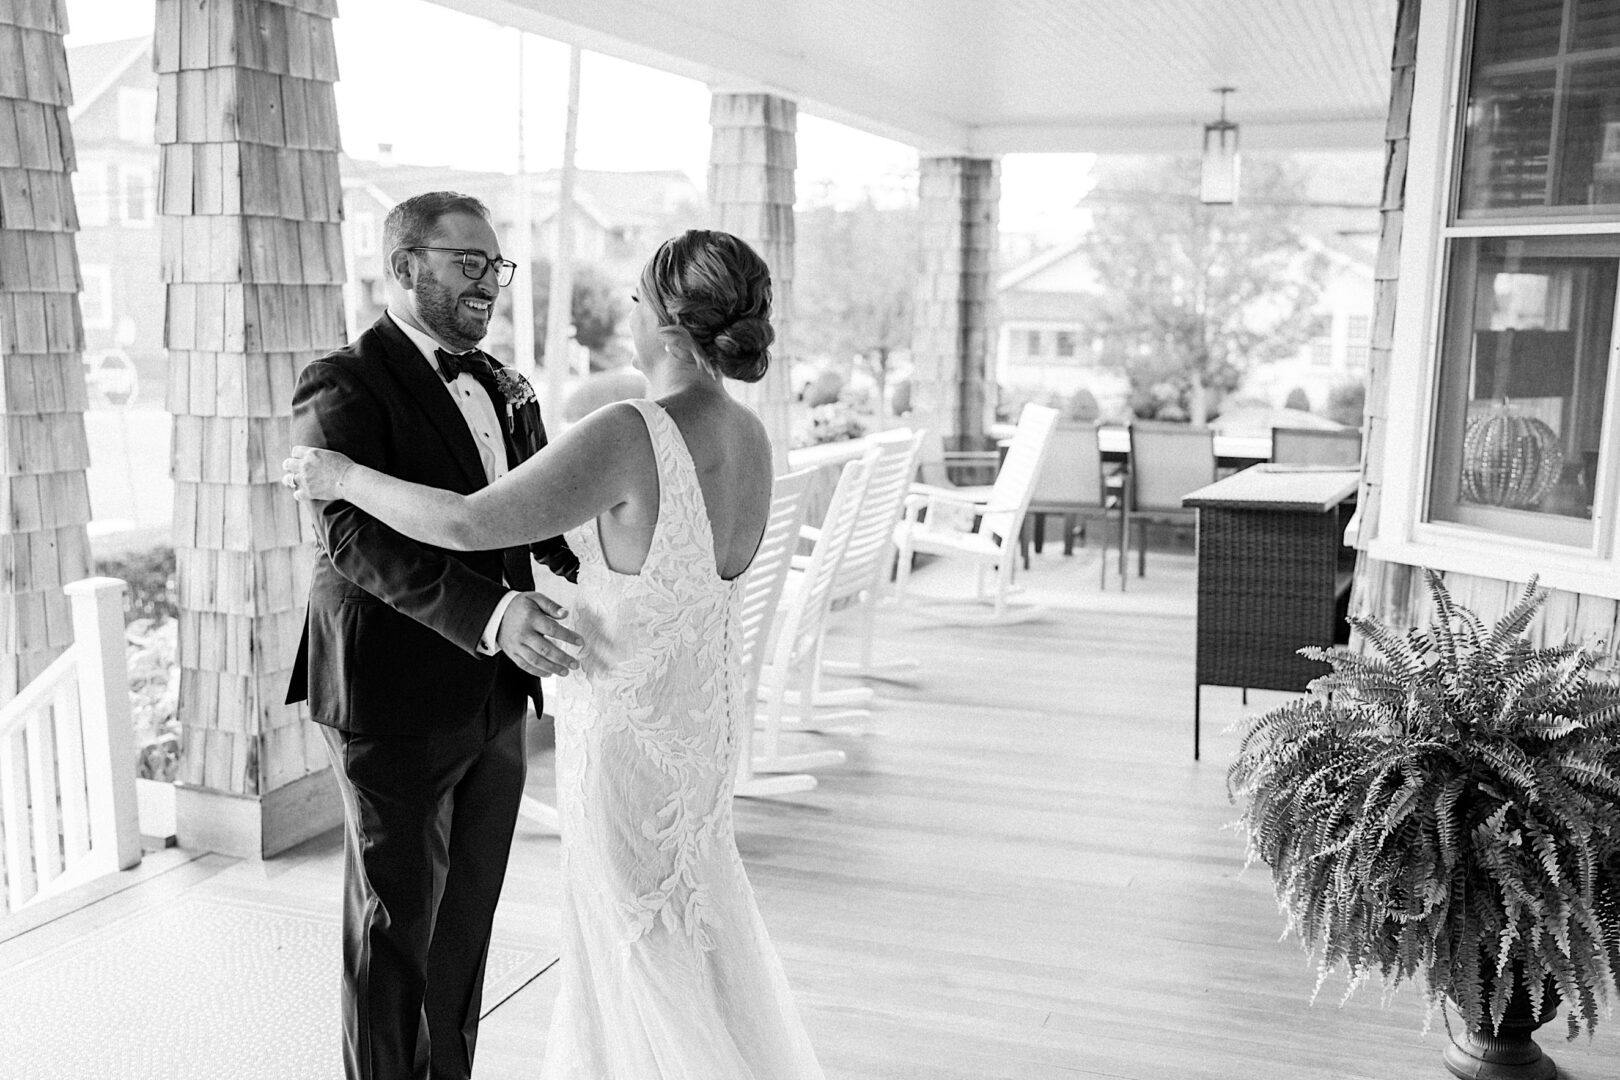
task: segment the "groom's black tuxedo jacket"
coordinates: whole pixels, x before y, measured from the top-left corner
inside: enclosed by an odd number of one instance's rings
[[[319,551],[312,578],[306,623],[290,680],[287,702],[308,700],[314,721],[354,733],[415,735],[442,734],[479,721],[499,675],[502,686],[517,686],[541,708],[539,680],[524,674],[503,655],[480,656],[475,649],[491,615],[508,588],[524,590],[534,587],[527,548],[455,553],[419,543],[396,532],[345,501],[315,502]],[[299,378],[293,400],[292,443],[330,448],[390,475],[467,495],[488,483],[471,432],[445,384],[414,345],[386,314],[352,344],[306,366]],[[533,555],[555,572],[572,579],[579,564],[560,537],[533,544]],[[508,422],[504,422],[509,465],[519,463]],[[505,404],[490,390],[498,417],[506,418]]]

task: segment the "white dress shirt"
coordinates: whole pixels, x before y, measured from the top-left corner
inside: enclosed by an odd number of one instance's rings
[[[487,481],[492,484],[509,472],[501,420],[488,393],[474,375],[462,371],[453,381],[443,382],[435,352],[441,347],[434,339],[409,324],[390,310],[389,316],[398,328],[415,344],[440,380],[462,414],[473,437]],[[496,636],[501,620],[518,592],[510,590],[498,604],[487,624],[479,643],[479,652],[486,654],[497,653]]]

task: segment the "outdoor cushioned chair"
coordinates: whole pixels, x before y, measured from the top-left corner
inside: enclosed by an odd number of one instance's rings
[[[1072,554],[1075,534],[1084,535],[1086,522],[1099,518],[1105,521],[1116,512],[1120,519],[1120,574],[1123,582],[1125,571],[1123,527],[1123,470],[1112,474],[1104,465],[1095,422],[1059,421],[1052,431],[1045,461],[1037,479],[1026,519],[1026,535],[1021,539],[1024,567],[1029,568],[1029,533],[1033,532],[1036,551],[1040,551],[1046,514],[1063,514],[1065,555]],[[1106,585],[1107,551],[1106,543],[1099,561],[1100,585]]]
[[[1014,435],[991,488],[982,498],[970,498],[962,490],[915,484],[906,500],[906,517],[896,525],[897,569],[896,598],[905,599],[913,555],[918,552],[972,562],[977,576],[976,600],[993,604],[989,615],[958,618],[951,621],[991,624],[1021,621],[1039,613],[1029,605],[1015,610],[1008,602],[1022,525],[1058,414],[1054,409],[1032,404],[1024,406]],[[994,572],[994,592],[987,597],[986,578]]]
[[[1360,466],[1362,437],[1359,429],[1329,430],[1303,429],[1275,427],[1271,429],[1272,442],[1271,462],[1284,464],[1341,465],[1354,468]]]
[[[1130,464],[1126,504],[1126,544],[1136,543],[1138,558],[1138,576],[1145,576],[1145,539],[1142,531],[1147,524],[1195,525],[1197,510],[1183,506],[1181,497],[1216,480],[1217,461],[1211,428],[1178,423],[1139,420],[1130,425]]]

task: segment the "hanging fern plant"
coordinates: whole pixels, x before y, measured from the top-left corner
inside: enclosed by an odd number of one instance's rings
[[[1488,631],[1473,612],[1455,603],[1437,574],[1425,572],[1438,614],[1432,628],[1399,633],[1372,619],[1352,620],[1375,654],[1307,648],[1300,653],[1331,664],[1333,671],[1312,683],[1312,693],[1250,720],[1228,779],[1229,792],[1248,801],[1241,819],[1251,858],[1270,867],[1279,904],[1319,967],[1319,984],[1343,965],[1352,988],[1376,974],[1388,989],[1418,978],[1430,1007],[1450,1000],[1469,1029],[1499,1028],[1518,975],[1538,1014],[1562,1006],[1572,1039],[1583,1025],[1590,1035],[1620,971],[1620,685],[1592,670],[1599,657],[1578,645],[1532,648],[1524,633],[1545,595],[1531,582],[1518,604]]]

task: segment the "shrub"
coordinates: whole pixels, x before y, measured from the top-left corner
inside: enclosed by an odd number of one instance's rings
[[[1311,411],[1311,402],[1308,394],[1303,388],[1295,386],[1288,394],[1284,404],[1285,408],[1307,412]]]
[[[175,572],[175,552],[171,546],[161,546],[142,551],[124,553],[96,560],[95,574],[125,580],[129,587],[125,596],[125,621],[173,619],[179,614]]]
[[[163,546],[96,560],[95,573],[121,579],[129,585],[125,596],[126,654],[130,686],[133,725],[137,748],[137,775],[148,780],[173,781],[177,770],[180,750],[180,728],[177,712],[179,677],[177,637],[178,604],[173,547]]]
[[[1338,384],[1332,388],[1329,394],[1325,412],[1329,418],[1347,426],[1359,428],[1363,425],[1366,394],[1366,384],[1361,379]]]

